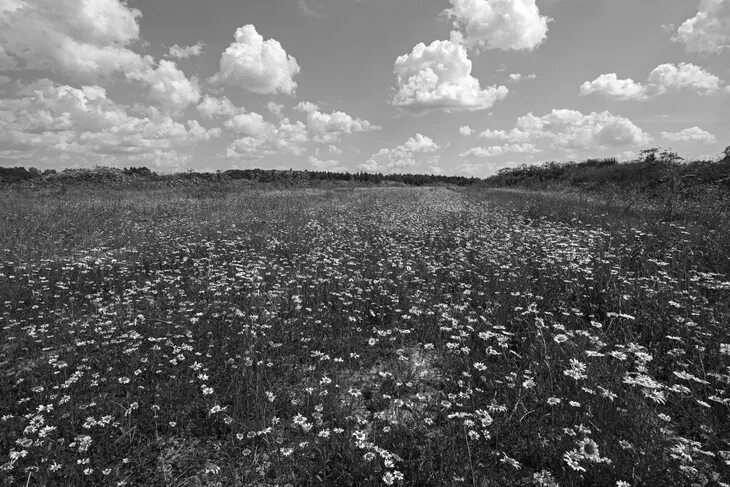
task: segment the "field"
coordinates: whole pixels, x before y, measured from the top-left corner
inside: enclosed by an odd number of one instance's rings
[[[580,207],[543,196],[485,190],[438,187],[213,191],[156,188],[147,190],[79,189],[6,190],[0,193],[0,416],[0,484],[5,485],[99,485],[230,486],[237,485],[730,486],[730,283],[726,225],[713,229]]]

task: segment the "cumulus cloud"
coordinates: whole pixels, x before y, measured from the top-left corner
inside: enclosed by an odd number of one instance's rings
[[[228,146],[226,153],[227,158],[250,160],[259,159],[267,155],[282,154],[302,155],[305,149],[304,145],[309,141],[306,126],[301,122],[290,122],[288,118],[283,118],[276,124],[265,121],[261,115],[251,112],[236,115],[224,123],[225,127],[240,136]]]
[[[276,103],[272,101],[268,101],[266,105],[267,110],[278,118],[282,118],[283,117],[283,113],[284,105]]]
[[[472,135],[474,131],[473,130],[470,126],[461,126],[459,129],[459,131],[460,135],[465,136],[470,136]]]
[[[201,95],[196,78],[188,79],[184,73],[177,66],[174,62],[167,60],[161,60],[156,68],[130,73],[128,77],[144,81],[149,87],[149,97],[160,104],[166,111],[176,112],[184,109],[188,106],[197,103],[200,99]]]
[[[232,117],[224,123],[224,127],[237,134],[260,139],[266,138],[270,134],[275,132],[276,128],[273,124],[266,122],[260,114],[253,112],[248,113],[241,113]]]
[[[508,77],[509,77],[510,82],[517,82],[523,80],[531,80],[536,78],[536,74],[532,74],[524,75],[520,73],[510,73]]]
[[[392,100],[393,105],[419,110],[430,109],[443,109],[449,111],[466,110],[470,111],[487,109],[508,95],[508,89],[503,86],[492,86],[482,89],[477,79],[471,75],[472,66],[464,46],[452,40],[433,41],[428,47],[423,43],[416,44],[411,53],[400,56],[395,61],[394,72],[397,78],[397,92]]]
[[[676,65],[668,63],[657,66],[651,71],[646,83],[638,83],[630,79],[619,79],[615,73],[603,74],[592,81],[583,83],[579,89],[582,96],[598,94],[623,100],[641,100],[662,95],[670,91],[676,91],[684,89],[693,91],[700,94],[711,94],[720,90],[722,83],[718,77],[699,66],[689,63],[680,63]]]
[[[118,0],[102,0],[91,2],[80,0],[11,0],[0,7],[0,50],[7,68],[30,69],[59,73],[89,81],[115,72],[141,68],[147,61],[136,53],[128,49],[128,45],[140,38],[138,20],[142,13]]]
[[[19,159],[43,156],[56,157],[71,155],[83,163],[113,163],[120,158],[125,163],[170,164],[174,161],[184,162],[178,151],[181,147],[220,136],[220,129],[205,130],[195,119],[182,124],[152,107],[136,114],[108,98],[106,90],[98,86],[85,86],[78,88],[54,83],[44,79],[5,93],[0,100],[0,131],[3,135],[3,148],[17,150]]]
[[[57,73],[82,82],[98,83],[119,72],[128,79],[143,83],[149,88],[149,96],[152,101],[158,102],[164,111],[178,111],[198,101],[200,95],[196,79],[190,79],[171,61],[163,60],[157,65],[152,57],[140,55],[130,49],[130,45],[139,40],[139,25],[140,11],[129,7],[121,0],[11,0],[0,7],[0,67],[6,70],[18,70],[31,69],[49,73]]]
[[[512,144],[535,143],[541,141],[550,141],[553,147],[568,150],[600,150],[614,148],[647,145],[651,140],[649,135],[625,117],[614,115],[607,111],[584,114],[576,110],[562,109],[555,109],[543,116],[536,116],[530,113],[517,119],[516,126],[509,131],[499,130],[487,130],[479,134],[480,137],[494,139]],[[512,148],[519,147],[513,144]]]
[[[643,84],[634,82],[632,79],[619,79],[615,73],[610,73],[606,74],[602,74],[592,81],[586,81],[580,87],[580,95],[585,96],[593,94],[598,94],[623,100],[639,100],[647,98],[646,88]]]
[[[196,44],[188,46],[180,46],[176,44],[170,47],[168,56],[178,59],[186,59],[192,57],[200,56],[203,52],[204,45],[200,42],[196,43]]]
[[[381,149],[372,155],[370,159],[359,166],[365,170],[372,172],[384,172],[401,171],[415,166],[419,163],[428,167],[433,172],[438,165],[439,156],[435,155],[427,156],[423,154],[437,152],[441,147],[430,138],[419,133],[408,139],[405,143],[394,148],[385,148]]]
[[[220,67],[218,73],[211,78],[211,83],[241,87],[255,93],[262,94],[274,94],[279,93],[294,94],[297,84],[294,80],[294,76],[300,72],[300,67],[295,58],[286,52],[278,40],[272,39],[264,40],[263,36],[259,34],[254,26],[249,24],[237,29],[235,33],[235,40],[222,54],[220,60]]]
[[[324,160],[317,158],[319,157],[311,156],[308,159],[310,164],[317,170],[322,171],[338,171],[342,172],[347,171],[345,167],[341,166],[340,162],[336,160]]]
[[[648,86],[649,90],[653,90],[658,94],[662,94],[669,90],[689,89],[704,94],[708,94],[716,92],[720,87],[721,83],[718,77],[708,72],[701,67],[688,63],[680,63],[679,65],[669,64],[663,64],[655,68],[650,74],[648,78]]]
[[[380,130],[382,127],[370,123],[369,121],[358,118],[354,118],[345,112],[340,111],[336,111],[329,113],[322,112],[317,104],[306,101],[301,101],[294,108],[295,110],[306,114],[306,125],[316,142],[330,143],[336,141],[343,134],[351,134],[357,132],[367,132]]]
[[[245,109],[237,107],[226,97],[224,96],[220,98],[206,94],[203,99],[197,107],[198,112],[204,117],[210,119],[218,117],[230,117],[236,114],[245,112]]]
[[[716,136],[696,126],[676,132],[667,132],[665,131],[661,132],[661,136],[668,140],[682,142],[691,142],[713,144],[717,142]]]
[[[533,144],[526,143],[522,144],[515,144],[497,145],[485,147],[480,146],[472,148],[458,155],[461,157],[468,157],[472,156],[479,157],[489,157],[500,156],[509,153],[535,153],[541,151]]]
[[[545,40],[547,35],[549,18],[540,14],[535,0],[450,0],[452,7],[445,11],[454,21],[454,27],[463,31],[463,42],[468,49],[473,47],[491,49],[514,50],[535,49]]]
[[[684,21],[678,28],[672,40],[684,44],[687,51],[702,53],[717,53],[730,48],[730,0],[700,0],[699,9],[695,16]]]

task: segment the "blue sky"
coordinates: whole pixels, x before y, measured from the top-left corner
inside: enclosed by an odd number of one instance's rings
[[[670,147],[686,157],[716,157],[730,142],[730,0],[221,0],[205,2],[182,0],[5,0],[0,6],[0,164],[45,168],[146,165],[158,171],[207,170],[250,167],[393,172],[421,172],[486,176],[508,165],[613,156],[626,161],[649,146]]]

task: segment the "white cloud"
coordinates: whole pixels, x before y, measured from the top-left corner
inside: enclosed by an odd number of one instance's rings
[[[716,136],[696,126],[676,132],[667,132],[665,131],[661,132],[662,137],[668,140],[682,142],[691,142],[713,144],[717,142]]]
[[[308,113],[320,110],[318,105],[311,102],[305,101],[301,101],[293,108],[297,111],[304,113]]]
[[[184,109],[189,105],[197,103],[201,96],[197,81],[194,77],[191,81],[173,62],[168,60],[161,60],[157,68],[153,69],[146,69],[139,73],[130,73],[129,78],[143,80],[149,87],[149,97],[160,104],[167,111],[176,112]]]
[[[304,146],[309,140],[306,127],[302,122],[290,122],[287,118],[283,118],[277,125],[264,121],[260,115],[255,113],[240,114],[223,124],[229,129],[244,136],[235,140],[228,146],[226,154],[228,158],[253,160],[269,155],[280,154],[302,155],[304,151]]]
[[[619,79],[615,73],[610,73],[601,75],[591,82],[586,81],[580,87],[580,92],[581,96],[587,96],[593,94],[598,94],[623,100],[637,100],[646,98],[646,87],[640,83],[636,83],[631,79]]]
[[[180,46],[176,44],[169,48],[169,56],[178,59],[184,59],[192,57],[200,56],[203,52],[204,45],[200,41],[195,44],[188,46]]]
[[[346,171],[346,168],[340,165],[340,162],[336,160],[322,160],[314,156],[309,156],[308,160],[315,169],[319,171],[338,171],[342,172]]]
[[[129,46],[139,40],[139,20],[142,12],[127,6],[125,2],[118,0],[6,0],[6,4],[0,7],[0,68],[21,70],[31,69],[49,73],[57,73],[82,82],[98,83],[118,72],[130,80],[141,82],[149,87],[149,97],[167,111],[176,112],[197,101],[200,95],[196,80],[187,78],[174,62],[164,60],[155,66],[155,60],[150,56],[143,56],[131,50]]]
[[[284,105],[276,103],[272,101],[268,101],[266,105],[267,110],[278,118],[282,118],[283,117],[283,113]]]
[[[424,156],[424,154],[436,152],[441,148],[430,138],[419,133],[408,139],[405,143],[394,148],[383,148],[373,154],[369,160],[359,166],[365,170],[372,172],[382,172],[401,171],[415,166],[420,163],[423,166],[428,166],[431,171],[437,166],[440,159],[439,155]]]
[[[138,20],[142,13],[118,0],[101,0],[92,2],[81,0],[5,0],[0,9],[0,51],[4,52],[0,60],[7,68],[30,69],[59,73],[87,81],[91,81],[115,72],[139,69],[150,62],[126,47],[140,38]]]
[[[688,51],[703,53],[718,53],[730,47],[730,0],[700,0],[699,9],[695,16],[686,20],[681,24],[672,40],[683,43]]]
[[[508,131],[487,129],[477,135],[478,137],[483,138],[499,140],[499,141],[517,143],[525,142],[530,138],[530,134],[518,128],[514,128]]]
[[[677,65],[666,63],[658,66],[651,71],[645,84],[635,82],[631,79],[619,79],[615,73],[603,74],[592,81],[583,83],[580,88],[581,95],[601,94],[606,96],[623,100],[641,100],[662,95],[670,91],[676,91],[684,89],[694,91],[700,94],[711,94],[717,92],[722,84],[721,80],[716,76],[708,72],[701,67],[690,63],[681,63]]]
[[[458,155],[461,157],[468,157],[472,156],[481,157],[487,157],[500,156],[509,153],[535,153],[541,151],[533,144],[526,143],[524,144],[511,144],[483,147],[480,146],[472,148]]]
[[[132,113],[125,107],[110,100],[104,88],[97,86],[84,86],[80,88],[57,84],[47,80],[40,80],[4,94],[0,101],[0,130],[3,148],[18,150],[18,158],[57,157],[71,155],[82,164],[114,163],[120,161],[125,164],[137,163],[160,164],[168,166],[174,162],[185,163],[185,156],[181,156],[177,149],[220,136],[220,129],[205,130],[195,119],[180,124],[152,107],[141,113]]]
[[[474,133],[473,129],[469,126],[465,125],[460,127],[459,130],[460,135],[465,136],[470,136]]]
[[[367,132],[380,130],[382,127],[370,123],[369,121],[358,118],[354,118],[345,112],[337,111],[326,113],[320,111],[320,107],[313,103],[306,101],[301,101],[294,108],[295,110],[306,114],[306,124],[315,141],[329,143],[336,141],[343,134],[351,134],[355,132]]]
[[[237,134],[260,139],[265,138],[276,131],[275,125],[265,121],[261,115],[254,112],[248,113],[241,113],[232,117],[224,123],[224,127]]]
[[[509,73],[509,78],[511,82],[517,82],[523,80],[531,80],[536,78],[535,74],[522,75],[521,73]]]
[[[662,94],[669,90],[689,89],[699,93],[708,94],[716,92],[720,87],[720,81],[718,77],[706,71],[701,67],[688,63],[680,63],[679,65],[665,64],[656,67],[650,74],[648,78],[648,86],[650,90],[654,90],[658,94]]]
[[[287,94],[294,94],[297,84],[293,78],[300,72],[300,68],[295,58],[287,53],[278,41],[274,39],[265,40],[256,30],[254,26],[250,24],[237,29],[235,33],[235,40],[221,55],[219,72],[210,79],[213,84],[225,84],[231,86],[238,86],[259,94],[274,94],[279,92]]]
[[[533,49],[537,47],[545,40],[547,35],[549,18],[541,15],[537,6],[535,0],[450,0],[452,8],[446,10],[447,14],[454,19],[454,27],[463,30],[463,42],[469,48],[475,47],[491,49],[514,50]]]
[[[406,150],[410,152],[433,152],[439,150],[440,146],[437,144],[430,138],[419,133],[417,133],[416,136],[409,138],[406,142],[402,147]]]
[[[480,137],[497,140],[511,144],[504,147],[530,149],[529,144],[519,146],[515,144],[536,143],[542,141],[550,141],[553,147],[568,150],[600,150],[619,147],[641,146],[649,143],[651,139],[648,134],[625,117],[614,115],[607,111],[584,114],[576,110],[562,109],[555,109],[543,116],[536,116],[530,113],[517,119],[516,126],[509,130],[486,130],[479,134]],[[492,149],[492,153],[500,149]],[[521,150],[511,150],[516,153]]]
[[[519,131],[528,133],[531,140],[544,138],[551,140],[554,146],[567,149],[575,149],[592,150],[628,146],[635,146],[647,144],[651,139],[644,131],[628,119],[623,117],[614,115],[607,111],[595,112],[585,115],[578,111],[566,109],[554,110],[550,113],[541,117],[537,117],[530,113],[518,119],[516,127]]]
[[[206,94],[203,99],[197,107],[197,109],[202,116],[209,119],[217,117],[230,117],[236,114],[245,112],[244,108],[234,106],[232,102],[226,97],[219,98]]]
[[[466,49],[458,43],[450,40],[432,42],[428,47],[423,42],[416,45],[410,54],[400,56],[395,60],[394,71],[397,78],[398,89],[392,101],[393,105],[420,110],[434,108],[444,109],[448,111],[467,110],[471,111],[488,109],[498,101],[507,96],[509,90],[503,86],[492,86],[482,89],[478,80],[471,75],[472,64],[467,55]]]

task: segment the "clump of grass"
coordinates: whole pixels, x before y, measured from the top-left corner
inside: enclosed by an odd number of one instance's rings
[[[576,205],[506,193],[461,193],[442,188],[330,190],[216,190],[214,197],[161,188],[145,191],[38,193],[3,192],[0,282],[0,387],[0,479],[6,485],[605,485],[726,485],[730,482],[728,413],[730,288],[719,234],[701,233],[695,227],[618,214],[605,206],[579,212]]]

